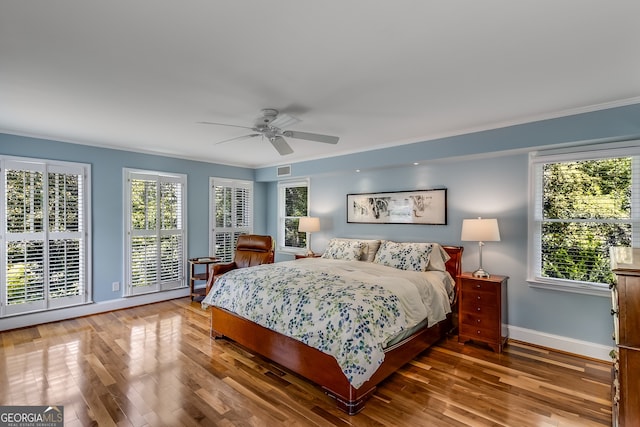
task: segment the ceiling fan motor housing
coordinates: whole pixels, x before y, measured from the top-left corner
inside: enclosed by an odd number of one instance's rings
[[[274,109],[262,109],[262,116],[257,120],[257,124],[268,124],[272,122],[278,115],[279,114],[278,110]]]

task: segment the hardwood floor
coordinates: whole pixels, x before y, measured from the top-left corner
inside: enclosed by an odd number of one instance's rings
[[[384,381],[361,414],[349,416],[336,409],[332,401],[313,385],[226,341],[209,339],[209,314],[188,298],[0,333],[0,405],[63,405],[66,426],[191,426],[195,425],[246,426],[298,425],[379,426],[600,426],[611,425],[610,384],[610,365],[510,341],[501,355],[481,346],[458,344],[456,337],[448,338],[423,354]]]

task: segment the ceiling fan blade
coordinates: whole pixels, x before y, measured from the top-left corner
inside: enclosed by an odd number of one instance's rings
[[[228,139],[216,142],[215,145],[219,144],[231,142],[249,138],[253,138],[254,137],[262,135],[260,134],[248,134],[250,135],[245,135]]]
[[[195,123],[201,124],[214,125],[225,126],[242,128],[247,129],[254,130],[254,128],[250,127],[237,125],[221,123],[204,121],[200,121]]]
[[[295,131],[284,131],[282,134],[285,136],[297,139],[301,139],[332,144],[337,144],[339,140],[339,137],[332,136],[312,133],[303,132]]]
[[[293,150],[286,141],[285,139],[280,136],[274,136],[269,138],[269,140],[274,147],[279,153],[279,154],[284,156],[285,155],[292,154]]]

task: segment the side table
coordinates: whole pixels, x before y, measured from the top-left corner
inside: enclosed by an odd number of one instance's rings
[[[296,254],[294,255],[295,259],[312,258],[318,258],[322,256],[322,254],[320,254],[314,253],[313,255],[303,254]]]
[[[216,257],[202,257],[200,258],[193,258],[188,260],[190,265],[190,294],[192,302],[195,297],[206,296],[206,284],[209,278],[210,270],[210,265],[221,261]],[[198,286],[199,282],[204,282],[204,286]],[[204,271],[199,271],[203,269],[196,266],[204,266]]]

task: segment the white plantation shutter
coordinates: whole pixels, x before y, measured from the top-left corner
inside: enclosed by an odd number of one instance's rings
[[[126,170],[127,195],[126,220],[128,238],[126,276],[126,294],[131,295],[177,288],[186,286],[185,273],[186,254],[185,247],[186,232],[184,222],[186,201],[184,197],[186,182],[186,175],[172,175],[150,172]]]
[[[84,202],[80,195],[84,193],[82,171],[56,166],[52,166],[48,171],[49,260],[49,295],[54,306],[63,305],[71,301],[80,302],[86,290],[85,272],[83,266],[85,262],[85,240],[83,236],[84,212]]]
[[[90,297],[87,280],[89,267],[88,226],[87,182],[89,178],[89,166],[59,162],[36,161],[31,159],[27,161],[15,160],[3,161],[2,187],[3,211],[2,232],[4,236],[2,267],[3,274],[2,289],[3,315],[8,315],[68,306],[88,302]]]
[[[12,314],[27,311],[41,310],[46,308],[45,293],[44,270],[45,250],[43,241],[31,240],[14,241],[7,242],[7,264],[6,268],[7,284],[6,294],[7,314]]]
[[[253,230],[253,182],[249,181],[234,180],[219,178],[210,178],[210,227],[212,231],[210,239],[210,253],[227,262],[233,261],[238,235],[251,234]]]

